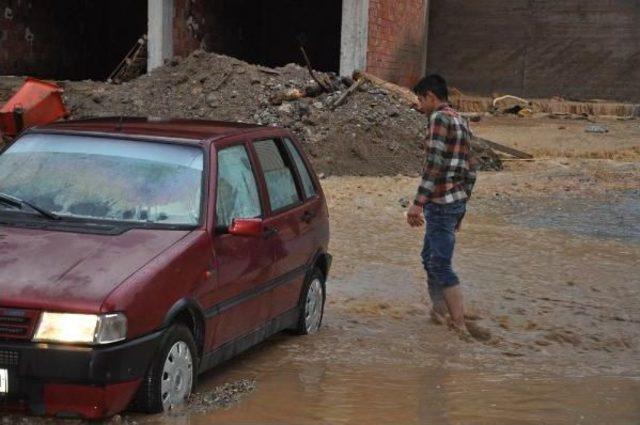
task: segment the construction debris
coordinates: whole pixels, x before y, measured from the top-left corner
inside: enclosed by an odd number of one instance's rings
[[[355,87],[359,80],[345,79],[331,73],[314,72],[319,81],[329,81],[335,92],[327,93],[310,76],[307,68],[292,64],[273,70],[260,66],[251,65],[231,57],[198,51],[186,58],[174,60],[148,74],[118,85],[91,81],[61,82],[65,90],[64,98],[73,118],[109,116],[175,117],[253,123],[270,126],[282,126],[291,129],[301,141],[309,154],[317,172],[326,175],[412,175],[420,172],[424,158],[423,142],[426,136],[427,118],[412,108],[406,98],[407,89],[398,89],[396,85],[382,84],[369,76]],[[484,143],[477,142],[471,146],[481,169],[499,170],[502,165],[499,156]]]
[[[63,102],[62,97],[63,90],[58,85],[33,78],[28,78],[20,88],[0,109],[0,135],[4,138],[12,138],[25,129],[38,125],[48,124],[59,119],[67,117],[69,114]]]
[[[516,158],[523,159],[534,159],[533,155],[526,153],[504,145],[484,139],[478,137],[474,137],[475,141],[480,141],[486,145],[490,148],[496,151],[508,154]]]
[[[353,93],[356,90],[366,81],[364,78],[360,78],[349,87],[331,106],[332,110],[339,106],[345,101],[347,97]]]
[[[389,82],[375,76],[362,71],[355,71],[352,77],[356,80],[362,78],[369,82],[402,98],[409,106],[414,107],[418,104],[418,97],[412,91],[408,89]]]
[[[114,70],[108,78],[106,82],[118,84],[125,81],[129,81],[141,75],[146,71],[147,58],[147,37],[145,33],[143,36],[138,39],[136,43]]]

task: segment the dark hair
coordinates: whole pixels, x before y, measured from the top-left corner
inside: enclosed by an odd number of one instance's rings
[[[418,82],[413,89],[414,93],[420,96],[426,96],[428,91],[430,91],[440,99],[444,101],[448,100],[448,90],[446,80],[441,76],[437,74],[432,74],[425,77]]]

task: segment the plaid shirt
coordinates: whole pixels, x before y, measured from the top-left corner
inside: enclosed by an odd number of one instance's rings
[[[426,157],[422,180],[414,204],[421,205],[431,202],[442,204],[448,204],[456,201],[469,199],[476,179],[475,167],[470,163],[470,148],[471,132],[465,119],[449,105],[444,103],[430,116],[429,128],[429,138],[425,141],[426,149]]]

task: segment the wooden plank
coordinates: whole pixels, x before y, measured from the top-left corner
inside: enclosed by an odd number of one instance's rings
[[[361,71],[355,71],[352,77],[356,80],[363,78],[375,85],[386,90],[395,94],[403,99],[412,106],[418,105],[418,97],[410,90],[404,87],[402,87],[384,80],[371,74]]]
[[[534,159],[533,155],[531,155],[522,151],[517,150],[501,144],[497,143],[478,137],[473,137],[476,139],[487,144],[491,148],[496,151],[502,152],[521,159]]]
[[[345,100],[348,97],[356,90],[365,82],[365,78],[360,78],[355,82],[341,95],[339,99],[336,100],[331,107],[332,110],[336,108],[342,104]]]

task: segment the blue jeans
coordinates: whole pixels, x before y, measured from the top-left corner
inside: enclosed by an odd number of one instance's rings
[[[433,303],[443,302],[443,289],[459,285],[459,280],[452,267],[452,260],[455,243],[455,227],[466,211],[466,201],[457,201],[450,204],[441,204],[429,203],[425,205],[424,210],[426,225],[424,244],[421,256],[424,267],[427,273],[427,278],[429,294]]]

